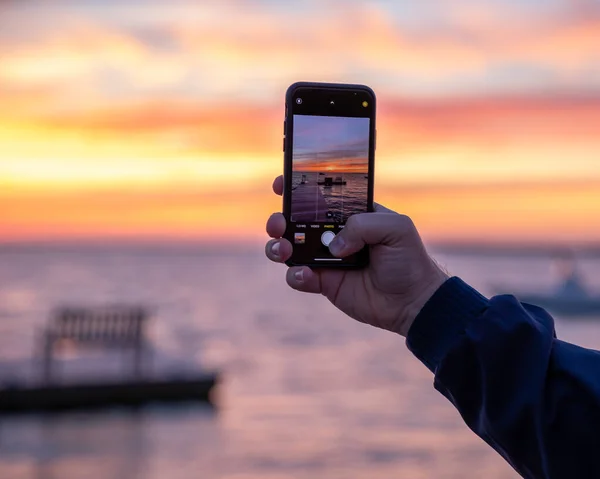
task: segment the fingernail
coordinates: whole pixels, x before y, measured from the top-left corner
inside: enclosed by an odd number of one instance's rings
[[[335,239],[330,243],[329,248],[331,253],[335,256],[339,255],[343,250],[345,246],[345,242],[343,238],[338,236],[338,237],[333,238]]]
[[[278,256],[279,256],[280,244],[279,242],[276,242],[272,244],[271,249],[273,255]]]
[[[299,270],[294,273],[294,275],[296,280],[300,283],[304,282],[303,281],[303,270]]]

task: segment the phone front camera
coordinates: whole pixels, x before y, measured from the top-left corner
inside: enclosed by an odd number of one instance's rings
[[[300,105],[302,104],[302,100],[301,98],[297,98],[296,101],[297,104]]]

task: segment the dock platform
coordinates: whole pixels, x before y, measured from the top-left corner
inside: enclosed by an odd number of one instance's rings
[[[219,377],[215,372],[203,370],[197,362],[170,356],[155,348],[145,337],[145,325],[150,317],[148,311],[139,305],[122,305],[88,306],[64,306],[53,310],[47,325],[37,336],[33,359],[20,358],[0,362],[0,415],[68,411],[119,407],[138,408],[151,403],[168,403],[198,401],[215,405],[215,390]],[[122,359],[129,359],[129,367],[124,371]],[[66,344],[70,357],[63,357]]]
[[[205,373],[194,377],[182,378],[169,378],[123,382],[117,381],[55,385],[23,386],[15,385],[0,389],[0,415],[36,413],[49,413],[119,407],[138,408],[151,403],[200,402],[215,405],[214,389],[218,381],[218,375]]]
[[[328,220],[327,214],[329,207],[323,195],[319,186],[314,184],[301,184],[292,191],[292,204],[291,219],[295,222],[324,222]]]

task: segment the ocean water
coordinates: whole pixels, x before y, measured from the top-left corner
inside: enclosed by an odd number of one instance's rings
[[[347,182],[346,185],[335,185],[326,188],[321,186],[321,191],[329,207],[329,211],[333,214],[333,220],[337,222],[345,222],[350,215],[367,211],[368,187],[368,180],[365,176],[365,173],[351,173],[319,175],[318,173],[310,173],[294,172],[292,176],[292,187],[299,185],[302,179],[302,175],[306,175],[308,181],[312,184],[318,181],[322,181],[326,176],[330,176],[334,178],[340,176]]]
[[[81,413],[55,417],[0,418],[0,477],[8,479],[135,478],[313,479],[370,478],[512,478],[517,476],[499,456],[468,430],[453,407],[432,386],[432,375],[406,349],[402,338],[349,320],[322,297],[297,293],[285,286],[285,267],[269,263],[259,251],[148,249],[79,249],[61,250],[5,250],[0,253],[0,362],[5,366],[30,361],[36,336],[52,307],[67,300],[96,304],[119,301],[142,302],[155,310],[150,336],[160,354],[197,367],[218,368],[224,375],[216,411],[201,406],[151,407],[135,414],[120,410],[91,414]],[[510,284],[516,289],[551,286],[550,263],[546,258],[525,258],[437,255],[438,261],[488,295],[493,283]],[[600,348],[600,323],[556,318],[559,337],[590,347]],[[600,260],[594,259],[581,265],[591,287],[600,290]]]

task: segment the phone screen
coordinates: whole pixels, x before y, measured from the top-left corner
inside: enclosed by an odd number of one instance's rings
[[[288,196],[287,237],[293,245],[294,251],[291,263],[319,266],[363,266],[366,262],[366,251],[343,259],[335,258],[329,251],[328,245],[344,226],[351,215],[372,211],[374,104],[374,98],[367,90],[298,89],[292,96],[291,116],[289,110],[286,122],[290,122],[286,131],[289,159],[286,174]]]

